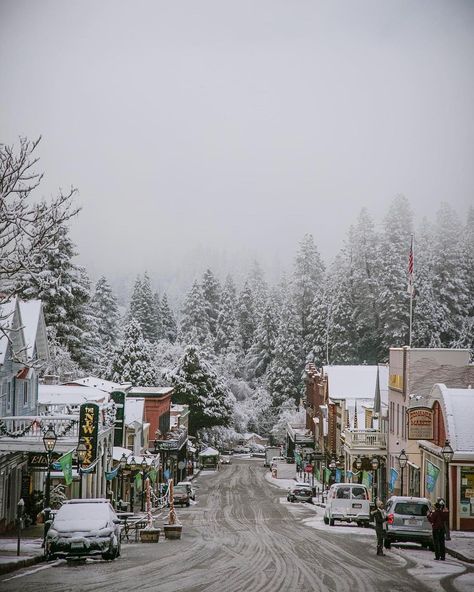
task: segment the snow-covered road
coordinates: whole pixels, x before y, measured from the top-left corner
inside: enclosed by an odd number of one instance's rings
[[[306,504],[289,504],[282,490],[268,483],[261,461],[235,458],[232,465],[224,466],[217,472],[198,477],[197,505],[177,510],[185,529],[182,540],[161,542],[156,545],[128,544],[123,547],[121,558],[114,562],[92,562],[68,565],[61,560],[42,570],[32,569],[0,578],[0,588],[4,591],[38,592],[95,591],[224,592],[396,592],[433,590],[468,591],[470,573],[463,577],[466,569],[459,561],[450,560],[441,565],[432,560],[432,553],[415,549],[393,549],[384,557],[375,556],[374,531],[353,526],[325,527],[317,508]]]

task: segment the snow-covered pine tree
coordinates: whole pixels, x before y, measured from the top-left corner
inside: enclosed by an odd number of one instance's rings
[[[87,292],[88,296],[86,301],[79,305],[77,316],[80,321],[80,327],[82,331],[80,345],[74,347],[72,351],[73,358],[78,362],[80,366],[86,370],[91,371],[95,370],[98,364],[102,354],[102,342],[100,334],[97,313],[92,301],[92,296],[90,292],[91,286],[90,280],[84,268],[79,268],[82,285]]]
[[[118,309],[117,300],[105,276],[103,276],[96,282],[95,290],[92,299],[92,305],[94,309],[98,327],[98,332],[103,345],[108,344],[108,347],[115,344],[118,338],[119,328],[120,314]]]
[[[415,257],[414,274],[415,272],[414,286],[415,292],[414,299],[412,345],[416,347],[441,347],[441,333],[443,329],[444,321],[443,312],[438,305],[433,286],[435,247],[435,233],[432,224],[424,218],[417,233],[414,247]]]
[[[207,316],[211,335],[215,338],[217,331],[217,320],[220,308],[221,288],[219,283],[210,269],[207,269],[203,276],[201,288]]]
[[[161,304],[160,311],[162,334],[162,338],[174,343],[177,337],[177,324],[173,313],[169,305],[166,293],[164,293],[161,300]]]
[[[90,369],[95,354],[85,351],[88,345],[88,339],[95,334],[95,326],[89,326],[94,316],[90,308],[90,282],[84,269],[75,265],[73,259],[77,254],[73,243],[69,236],[69,229],[64,225],[58,228],[55,238],[44,258],[42,270],[33,276],[25,273],[18,278],[17,291],[23,299],[29,299],[36,298],[42,300],[46,324],[50,327],[54,327],[57,341],[68,349],[73,360],[86,369]],[[91,348],[95,349],[95,344],[89,344]]]
[[[293,294],[296,311],[300,318],[303,340],[306,342],[310,333],[309,322],[309,317],[311,308],[315,295],[320,289],[324,276],[324,266],[312,235],[307,233],[300,242],[295,261],[293,276]]]
[[[378,350],[378,338],[379,316],[377,305],[377,288],[376,284],[377,270],[378,237],[375,231],[373,222],[367,210],[363,208],[360,213],[356,224],[349,232],[349,245],[352,255],[352,300],[354,320],[356,325],[358,346],[358,354],[359,362],[376,363]]]
[[[182,315],[179,334],[181,342],[187,344],[206,344],[210,336],[209,322],[201,287],[197,281],[195,281],[185,300]]]
[[[157,318],[158,312],[155,306],[155,298],[151,286],[151,282],[147,272],[145,272],[143,278],[137,277],[132,295],[130,301],[129,312],[128,319],[134,318],[140,325],[144,338],[150,342],[155,342],[158,338],[158,327]]]
[[[155,292],[153,295],[153,300],[154,306],[153,308],[156,326],[156,340],[162,339],[164,338],[163,327],[163,321],[161,311],[161,301],[159,293]]]
[[[265,374],[275,355],[275,345],[277,337],[277,316],[275,302],[269,298],[258,318],[253,342],[246,356],[247,362],[247,367],[250,374],[251,378],[258,378]]]
[[[269,296],[268,291],[268,287],[263,270],[258,262],[254,261],[248,277],[248,281],[253,298],[253,307],[256,315],[259,315],[263,310]]]
[[[119,383],[128,382],[135,386],[155,386],[156,382],[156,371],[150,355],[148,345],[144,339],[141,330],[140,324],[133,318],[129,320],[125,330],[123,340],[119,341],[114,351],[111,363],[109,375],[105,378]]]
[[[462,263],[463,273],[462,277],[465,279],[466,287],[466,291],[469,296],[469,303],[465,317],[460,327],[458,341],[455,347],[468,348],[474,353],[474,207],[471,206],[468,212],[467,219],[462,238]]]
[[[216,426],[228,426],[231,421],[235,399],[228,388],[211,367],[202,357],[195,346],[191,345],[186,347],[185,352],[178,364],[167,377],[174,389],[173,399],[176,403],[189,405],[189,430],[192,435],[196,435],[199,430]]]
[[[332,292],[332,286],[331,279],[327,272],[322,287],[315,296],[311,309],[308,321],[309,332],[305,346],[307,360],[311,360],[319,367],[328,363],[329,357],[329,336],[331,320]]]
[[[330,299],[329,304],[329,317],[327,322],[329,358],[331,364],[358,364],[358,338],[354,316],[354,290],[352,280],[353,276],[352,261],[352,255],[350,248],[346,246],[336,257],[329,271],[328,278],[329,285],[328,294]]]
[[[49,351],[49,359],[46,365],[41,368],[41,376],[50,375],[57,376],[60,382],[78,378],[81,374],[81,370],[78,364],[72,360],[69,350],[59,342],[56,335],[56,331],[54,327],[48,327],[47,331]]]
[[[220,307],[217,319],[216,329],[215,346],[215,350],[217,354],[225,355],[232,351],[236,351],[240,350],[238,325],[236,315],[236,289],[232,277],[228,274],[221,294],[220,303]]]
[[[240,339],[244,353],[248,352],[253,342],[256,328],[256,315],[253,294],[249,280],[247,280],[239,296],[237,307],[237,316],[240,335]]]
[[[298,403],[302,393],[302,372],[305,360],[303,352],[300,318],[292,304],[291,300],[287,298],[280,313],[278,328],[278,334],[275,345],[275,354],[268,371],[268,384],[272,399],[272,406],[278,409],[284,400],[291,399]]]
[[[380,315],[379,340],[379,360],[387,360],[389,347],[408,345],[409,319],[409,296],[407,291],[408,271],[408,258],[413,228],[411,208],[407,199],[403,196],[397,196],[392,202],[384,221],[384,232],[380,241],[379,260],[377,279],[377,301],[376,305]]]
[[[466,271],[463,265],[463,247],[462,243],[463,229],[455,212],[449,204],[443,203],[437,213],[435,228],[435,234],[436,238],[435,247],[433,273],[433,291],[444,321],[440,336],[441,343],[445,347],[455,347],[459,342],[461,329],[464,325],[464,321],[469,315],[469,310],[472,305],[473,295],[468,293],[468,278],[464,276]]]

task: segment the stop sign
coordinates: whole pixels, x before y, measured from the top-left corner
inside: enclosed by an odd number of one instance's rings
[[[307,464],[305,467],[304,471],[308,473],[312,473],[313,471],[313,466],[311,464]]]

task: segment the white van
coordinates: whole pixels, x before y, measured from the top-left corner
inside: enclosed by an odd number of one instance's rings
[[[370,518],[370,506],[369,493],[365,485],[354,483],[336,483],[331,486],[328,493],[327,498],[324,516],[324,523],[334,526],[335,520],[350,522],[357,522],[358,526],[363,526],[368,527]]]

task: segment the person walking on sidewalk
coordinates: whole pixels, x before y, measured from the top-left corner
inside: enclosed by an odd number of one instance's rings
[[[438,502],[434,505],[435,509],[428,514],[427,517],[432,526],[433,540],[435,555],[435,560],[445,560],[445,542],[446,524],[448,516],[448,512],[444,511],[444,507]]]
[[[384,556],[383,548],[383,544],[385,532],[385,527],[384,523],[388,520],[384,509],[383,502],[379,499],[377,499],[376,504],[376,509],[371,512],[371,515],[374,517],[375,529],[377,540],[377,555]]]

